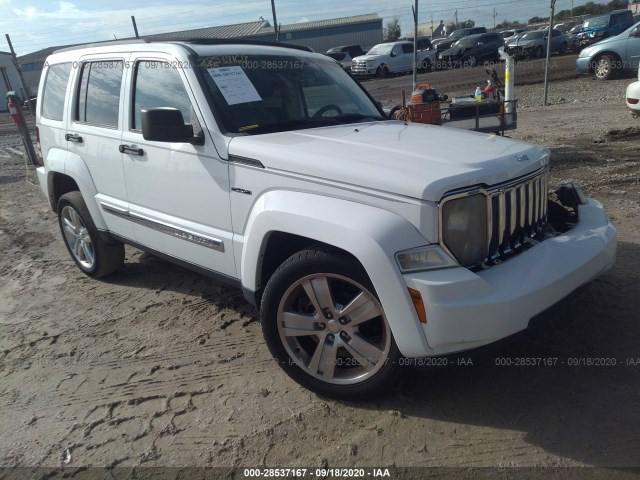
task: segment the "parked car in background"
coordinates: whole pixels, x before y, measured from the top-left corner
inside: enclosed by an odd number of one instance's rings
[[[330,57],[337,61],[346,71],[351,71],[352,63],[353,58],[363,55],[363,51],[360,45],[354,44],[355,45],[350,45],[335,47],[328,50],[325,54]]]
[[[564,22],[566,23],[561,23],[554,25],[554,28],[562,32],[563,33],[568,34],[568,33],[571,29],[575,27],[575,22]]]
[[[519,28],[515,29],[510,29],[501,31],[500,34],[505,40],[506,41],[507,39],[512,37],[520,33],[528,31],[528,29],[524,28]]]
[[[440,53],[450,48],[456,42],[462,38],[471,35],[486,33],[487,31],[485,27],[475,27],[471,28],[467,28],[459,29],[453,32],[447,37],[436,39],[432,41],[432,46]]]
[[[332,58],[338,62],[346,71],[351,71],[352,63],[352,58],[348,52],[337,52],[333,53],[326,53],[325,55]]]
[[[524,34],[515,42],[509,44],[505,51],[516,58],[541,58],[546,54],[548,39],[548,30],[536,30]],[[567,51],[568,45],[568,40],[567,36],[558,30],[554,29],[552,33],[551,51],[563,54]]]
[[[573,44],[575,50],[579,51],[588,46],[607,38],[616,36],[624,31],[633,25],[633,15],[631,10],[618,10],[613,12],[584,20],[580,32],[576,34]]]
[[[375,75],[379,77],[385,77],[391,73],[399,73],[411,71],[413,68],[414,54],[414,47],[413,42],[407,41],[398,41],[379,44],[375,46],[364,55],[354,58],[352,62],[352,73],[357,76],[368,76]],[[425,51],[418,51],[418,68],[421,70],[429,70],[436,61],[436,50],[427,50]]]
[[[631,84],[627,87],[626,94],[626,102],[627,106],[636,116],[640,115],[640,66],[638,72],[638,81]]]
[[[638,23],[617,36],[608,38],[601,41],[582,50],[576,62],[576,68],[579,73],[594,73],[595,77],[601,80],[607,80],[613,78],[617,71],[632,69],[634,70],[638,68],[640,63],[640,23]]]
[[[486,33],[484,34],[472,35],[462,38],[449,49],[439,54],[438,60],[440,65],[449,67],[468,66],[472,67],[485,60],[500,60],[499,49],[503,47],[505,43],[503,38],[500,33]]]
[[[525,34],[529,32],[527,31],[522,31],[524,32],[517,33],[512,36],[505,39],[505,51],[510,45],[515,45],[518,40]]]
[[[335,53],[348,53],[351,58],[355,58],[355,57],[363,55],[365,53],[361,47],[361,46],[357,44],[349,45],[344,46],[334,47],[330,49],[326,52],[327,55]]]

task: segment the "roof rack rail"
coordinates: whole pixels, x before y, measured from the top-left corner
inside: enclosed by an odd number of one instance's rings
[[[131,38],[127,39],[110,40],[83,44],[79,44],[71,46],[61,48],[53,51],[52,53],[56,53],[76,50],[80,49],[96,47],[100,46],[117,45],[121,45],[133,43],[149,43],[149,41],[145,39],[141,38]]]
[[[309,47],[284,43],[279,43],[268,41],[255,40],[237,39],[209,38],[196,38],[163,40],[159,39],[152,39],[151,42],[172,42],[196,44],[209,45],[222,45],[231,44],[252,45],[273,46],[293,49],[310,52],[314,52]]]

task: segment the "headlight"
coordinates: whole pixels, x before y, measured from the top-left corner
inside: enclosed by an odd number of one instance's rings
[[[442,240],[444,244],[462,266],[471,267],[480,264],[488,254],[487,234],[487,201],[485,196],[481,194],[475,194],[451,200],[445,201],[441,208],[441,222]]]
[[[396,253],[396,260],[402,273],[406,273],[454,267],[459,265],[438,245],[431,245]]]
[[[589,31],[588,35],[590,38],[594,38],[596,36],[596,32],[594,31],[590,32]]]

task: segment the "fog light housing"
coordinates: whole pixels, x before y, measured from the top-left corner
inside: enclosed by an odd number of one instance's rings
[[[438,245],[430,245],[396,253],[396,260],[402,273],[409,273],[421,271],[432,270],[455,267],[459,265]]]

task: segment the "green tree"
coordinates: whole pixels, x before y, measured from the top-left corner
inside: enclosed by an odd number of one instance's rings
[[[388,22],[384,30],[384,42],[391,42],[395,41],[401,37],[401,28],[399,22],[399,17],[395,17],[395,18]]]
[[[528,20],[529,25],[530,24],[533,24],[547,22],[549,21],[549,17],[543,17],[535,16]]]
[[[519,25],[519,21],[511,21],[505,18],[502,22],[496,25],[496,29],[502,29],[500,30],[515,28]]]

